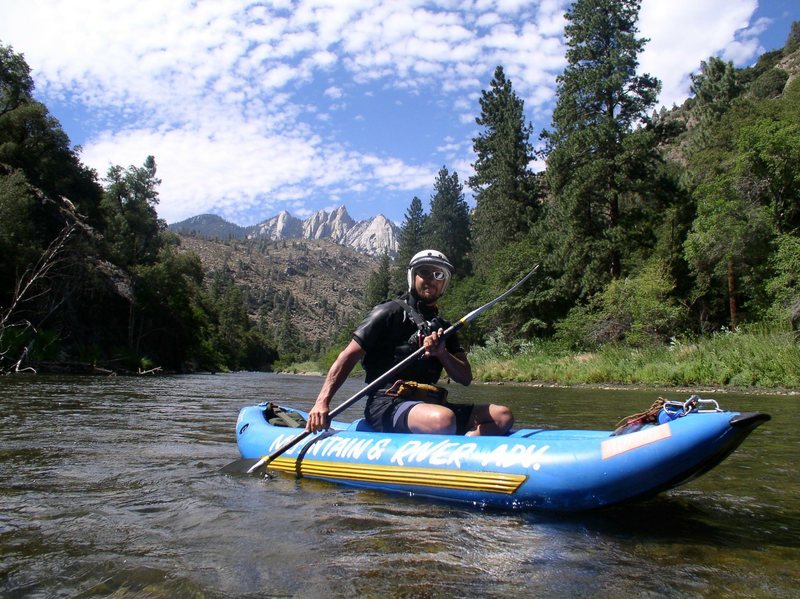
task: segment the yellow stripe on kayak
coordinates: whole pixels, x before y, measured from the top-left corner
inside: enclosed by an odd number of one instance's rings
[[[349,481],[381,483],[414,486],[434,487],[505,494],[513,494],[527,478],[528,475],[500,472],[467,471],[457,470],[375,465],[355,463],[309,460],[303,460],[298,467],[297,460],[293,458],[278,457],[268,465],[272,469],[306,476]]]

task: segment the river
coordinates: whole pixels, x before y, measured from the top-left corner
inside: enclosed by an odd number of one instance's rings
[[[0,597],[20,597],[795,597],[800,589],[800,488],[797,396],[707,394],[729,410],[769,412],[773,419],[754,431],[744,444],[715,470],[685,486],[648,501],[588,514],[562,515],[534,512],[501,512],[418,500],[279,475],[269,478],[221,475],[220,468],[238,458],[233,431],[239,407],[267,400],[310,408],[322,378],[256,373],[145,378],[20,376],[0,380]],[[659,395],[685,400],[685,392],[538,388],[509,385],[476,385],[452,391],[455,399],[502,402],[513,407],[519,426],[611,429],[620,417],[646,409]],[[336,398],[341,402],[362,385],[352,378]],[[360,416],[360,406],[349,409],[341,418]]]

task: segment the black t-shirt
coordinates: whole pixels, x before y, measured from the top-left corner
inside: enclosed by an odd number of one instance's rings
[[[389,300],[374,307],[353,333],[353,338],[366,353],[362,363],[366,372],[365,382],[369,383],[379,377],[419,348],[421,340],[413,345],[408,341],[419,329],[405,309],[395,301]],[[437,358],[422,358],[412,363],[394,378],[432,384],[436,383],[441,375],[443,367]],[[400,299],[405,301],[414,308],[429,322],[438,315],[438,308],[415,302],[416,298],[410,294],[404,294]],[[456,333],[445,339],[446,347],[450,353],[464,352]],[[390,386],[394,381],[387,381]],[[443,328],[448,328],[445,322]]]

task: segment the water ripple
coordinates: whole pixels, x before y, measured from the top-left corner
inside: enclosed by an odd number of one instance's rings
[[[751,596],[792,597],[800,585],[794,566],[800,558],[800,482],[796,468],[798,417],[784,401],[731,396],[722,403],[771,412],[775,418],[718,469],[686,487],[650,501],[581,516],[483,510],[361,490],[281,475],[271,478],[222,476],[218,469],[239,457],[233,440],[236,415],[241,406],[268,400],[309,408],[321,384],[320,377],[244,374],[149,378],[23,377],[0,379],[0,595],[34,597],[266,597],[379,597],[640,596],[663,597]],[[520,423],[577,428],[608,428],[617,419],[652,403],[652,394],[624,392],[598,399],[598,391],[478,386],[462,391],[468,401],[500,401],[512,406]],[[339,393],[345,397],[360,387],[354,379]],[[359,406],[346,412],[351,418],[361,415]]]

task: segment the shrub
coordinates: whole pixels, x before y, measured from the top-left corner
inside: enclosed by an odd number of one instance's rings
[[[667,269],[660,261],[654,261],[642,269],[636,276],[612,281],[603,292],[593,297],[587,305],[575,307],[557,327],[557,337],[573,347],[587,349],[594,348],[610,342],[624,341],[630,346],[641,347],[665,342],[670,332],[675,330],[682,313],[670,295],[674,286]]]
[[[789,76],[787,72],[781,69],[773,68],[760,75],[751,85],[750,90],[753,96],[758,99],[764,99],[777,97],[781,95],[783,91]]]

